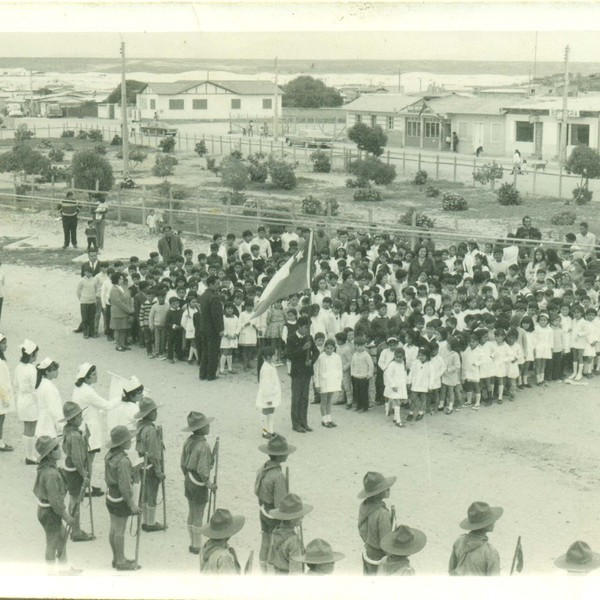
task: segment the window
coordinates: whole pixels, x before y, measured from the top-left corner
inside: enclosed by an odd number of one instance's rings
[[[207,108],[207,99],[193,99],[193,104],[192,108],[195,110],[206,110]]]
[[[355,123],[362,123],[362,115],[358,114],[356,116]]]
[[[440,134],[440,126],[439,122],[425,121],[424,126],[424,137],[429,138],[439,138]]]
[[[406,124],[406,137],[420,137],[421,133],[421,125],[420,120],[411,119],[407,119]]]
[[[387,117],[387,129],[389,130],[393,130],[394,128],[394,117]]]
[[[140,108],[142,109],[146,109],[147,107],[147,99],[143,97],[141,97],[140,100]]]
[[[471,135],[469,124],[469,122],[458,122],[458,133],[457,133],[459,140],[463,140],[470,139]]]
[[[156,100],[154,99],[150,99],[150,108],[151,110],[155,110],[156,108]]]
[[[169,99],[169,110],[183,110],[184,108],[184,99]]]
[[[241,109],[241,99],[231,99],[231,108],[232,110],[236,110]]]
[[[533,142],[534,138],[534,124],[527,121],[516,121],[516,128],[515,141],[520,142]]]
[[[371,127],[375,127],[377,124],[377,116],[375,115],[371,115],[370,119],[371,121]]]
[[[501,142],[501,124],[497,123],[492,123],[491,126],[491,142]]]
[[[570,145],[582,145],[589,146],[589,125],[568,125],[568,137]]]
[[[273,104],[271,103],[273,102],[272,99],[268,98],[270,99],[263,99],[262,102],[262,107],[264,110],[268,110],[272,109]]]

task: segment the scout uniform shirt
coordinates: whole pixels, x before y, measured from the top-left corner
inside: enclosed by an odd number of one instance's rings
[[[87,474],[87,441],[78,427],[68,422],[63,429],[63,443],[62,447],[65,455],[65,464],[64,469],[67,481],[71,478],[73,474],[78,474],[81,478],[85,478]]]
[[[108,490],[107,494],[107,498],[114,502],[124,501],[130,506],[133,494],[132,485],[133,479],[131,463],[122,448],[112,448],[107,453],[105,459],[105,479]]]
[[[389,575],[410,576],[414,576],[415,572],[410,563],[408,557],[388,555],[383,562],[378,572],[379,575]]]
[[[375,561],[379,561],[385,556],[385,552],[381,548],[380,542],[383,537],[392,531],[392,521],[391,514],[382,500],[371,501],[370,499],[366,499],[361,505],[359,511],[358,527],[359,533],[365,545],[366,558]]]
[[[212,574],[235,575],[241,573],[241,569],[234,549],[228,545],[226,540],[220,539],[209,539],[203,547],[200,557],[200,571],[203,573]]]
[[[137,435],[136,442],[136,450],[141,457],[146,459],[147,465],[147,469],[153,469],[157,478],[161,472],[161,466],[162,446],[158,430],[153,422],[142,419],[140,422],[140,428]]]
[[[302,573],[302,564],[292,560],[291,556],[302,552],[300,540],[293,527],[288,522],[283,521],[272,531],[271,546],[269,553],[268,563],[272,565],[277,573]]]
[[[258,470],[255,482],[255,494],[257,495],[261,512],[266,518],[271,519],[268,511],[278,508],[282,500],[287,493],[286,486],[286,481],[280,463],[269,460]]]
[[[449,575],[467,575],[480,576],[499,575],[500,571],[499,555],[495,548],[488,543],[488,539],[485,533],[481,533],[476,531],[472,531],[467,534],[461,535],[454,543],[449,565]]]
[[[36,479],[33,491],[38,500],[38,506],[41,508],[51,508],[58,516],[62,518],[66,511],[64,501],[66,490],[64,481],[56,465],[56,461],[50,457],[44,457],[37,468],[37,472]]]
[[[208,495],[206,485],[209,480],[211,469],[213,465],[213,458],[211,450],[204,435],[195,432],[188,437],[184,444],[182,452],[180,464],[183,474],[190,483],[204,490],[206,500]]]

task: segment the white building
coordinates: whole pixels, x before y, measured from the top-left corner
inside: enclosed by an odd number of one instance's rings
[[[209,80],[205,81],[178,81],[174,83],[148,83],[144,89],[136,95],[137,109],[141,120],[155,119],[164,120],[210,120],[265,119],[272,118],[274,112],[275,90],[274,83],[267,81],[220,81]],[[278,87],[278,96],[279,114],[281,114],[283,91]]]

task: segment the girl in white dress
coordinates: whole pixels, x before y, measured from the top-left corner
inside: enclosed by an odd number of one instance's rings
[[[322,426],[328,428],[334,428],[338,426],[332,421],[331,412],[331,407],[333,396],[339,394],[342,389],[342,382],[343,374],[341,356],[335,352],[336,348],[334,340],[325,340],[323,352],[321,352],[314,366],[314,385],[320,399],[320,406],[322,418]]]
[[[567,379],[581,380],[583,375],[584,359],[584,350],[587,344],[588,327],[584,318],[584,312],[581,305],[576,305],[572,310],[573,314],[571,330],[570,346],[572,350],[573,358],[573,372]]]
[[[536,382],[538,386],[545,385],[545,373],[546,361],[552,360],[553,332],[549,324],[549,318],[548,314],[543,312],[538,315],[538,319],[534,331],[534,354],[535,364]]]
[[[505,341],[505,331],[499,328],[494,331],[495,342],[492,348],[492,357],[494,372],[494,377],[497,388],[497,392],[498,404],[502,404],[507,375],[508,363],[512,355]]]
[[[37,358],[38,346],[33,342],[26,339],[21,345],[21,359],[14,372],[14,390],[16,401],[17,417],[24,423],[24,431],[23,435],[25,464],[34,465],[38,464],[35,449],[35,430],[38,417],[38,405],[35,393],[36,378],[36,370],[33,364]]]
[[[92,386],[97,382],[97,370],[95,365],[85,362],[79,368],[72,396],[72,401],[77,403],[82,409],[87,408],[84,414],[83,427],[88,429],[89,433],[88,446],[88,455],[90,467],[90,478],[94,477],[92,468],[95,455],[100,452],[103,441],[103,421],[107,412],[119,404],[121,398],[117,397],[109,401],[101,397]],[[92,496],[101,496],[103,493],[99,487],[92,485]]]
[[[224,331],[220,345],[221,352],[220,363],[220,373],[224,375],[226,366],[229,373],[233,375],[233,350],[238,347],[239,319],[234,313],[234,306],[230,303],[226,303],[224,308],[225,314],[223,319],[224,327]]]
[[[256,401],[256,406],[261,409],[262,429],[262,438],[269,439],[275,435],[274,428],[274,414],[275,410],[281,403],[281,387],[276,367],[272,364],[275,353],[274,347],[264,347],[261,351],[258,361],[259,377],[259,384]]]
[[[252,320],[252,316],[254,311],[254,306],[253,302],[247,300],[244,305],[244,310],[240,315],[238,324],[239,328],[238,344],[241,349],[245,372],[251,367],[251,363],[255,349],[257,345],[257,328]]]
[[[404,427],[401,417],[401,405],[408,405],[407,377],[408,379],[405,363],[405,354],[403,348],[397,348],[394,352],[394,359],[388,364],[383,373],[384,381],[384,397],[393,407],[394,419],[393,417],[394,424],[398,427]]]
[[[521,321],[520,329],[521,329],[521,341],[524,357],[524,362],[522,368],[522,378],[523,386],[530,388],[531,386],[528,382],[529,373],[534,362],[535,356],[534,351],[535,347],[534,324],[532,318],[528,316],[524,316]]]
[[[7,349],[7,337],[0,333],[0,452],[8,452],[13,450],[13,447],[7,444],[3,440],[3,429],[6,414],[14,412],[14,394],[9,369],[5,357],[5,353]]]
[[[514,400],[518,380],[520,376],[520,365],[522,365],[524,361],[523,351],[521,346],[518,341],[519,334],[515,328],[510,328],[506,337],[506,341],[509,353],[508,358],[506,375],[508,384],[507,389],[509,400]]]
[[[483,329],[475,332],[478,336],[479,341],[480,361],[479,365],[480,373],[480,383],[482,396],[489,406],[492,401],[493,391],[494,365],[492,359],[492,351],[494,344],[490,339],[490,331]]]
[[[46,358],[36,367],[37,375],[35,393],[37,399],[39,412],[35,432],[35,437],[40,437],[46,435],[54,438],[62,433],[63,425],[61,421],[63,418],[63,403],[58,389],[52,380],[58,378],[59,368],[59,364],[50,358]]]

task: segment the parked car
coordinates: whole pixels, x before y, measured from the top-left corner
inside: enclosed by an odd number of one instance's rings
[[[177,128],[174,128],[167,125],[158,121],[153,121],[149,122],[143,123],[140,126],[140,132],[145,135],[160,136],[176,136],[178,132]]]
[[[306,135],[291,135],[286,138],[286,144],[289,146],[301,146],[307,148],[312,148],[327,149],[331,148],[333,144],[333,140],[328,137],[321,137]]]
[[[56,103],[52,104],[48,104],[46,107],[45,116],[48,118],[59,118],[63,117],[63,112],[61,107]]]
[[[25,115],[24,114],[19,104],[9,104],[7,107],[7,115],[10,117],[22,117]]]

